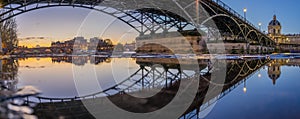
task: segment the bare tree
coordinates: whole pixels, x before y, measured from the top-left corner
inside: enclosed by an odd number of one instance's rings
[[[4,21],[5,22],[0,23],[0,33],[2,41],[2,48],[9,53],[13,51],[18,45],[17,32],[17,27],[16,20],[13,18],[9,19]]]

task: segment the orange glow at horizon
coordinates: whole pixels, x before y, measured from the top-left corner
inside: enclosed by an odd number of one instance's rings
[[[50,43],[29,43],[20,41],[19,44],[19,46],[25,46],[29,48],[34,48],[38,45],[41,47],[48,47],[52,44]]]
[[[68,40],[53,40],[37,39],[33,39],[31,40],[19,40],[19,44],[17,45],[21,46],[25,46],[29,48],[34,48],[38,45],[41,47],[49,47],[51,46],[51,42],[56,42],[58,41],[63,42]],[[119,43],[124,44],[127,42],[121,42],[116,40],[112,40],[113,45],[115,45]]]

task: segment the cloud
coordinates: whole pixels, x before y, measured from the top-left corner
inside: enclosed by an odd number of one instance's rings
[[[50,40],[53,38],[45,37],[26,37],[24,38],[19,38],[18,37],[19,41],[23,41],[34,40]]]

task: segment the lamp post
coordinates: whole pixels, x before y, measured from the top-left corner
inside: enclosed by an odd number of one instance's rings
[[[246,16],[247,8],[244,8],[243,10],[244,14],[244,18],[246,21]]]
[[[260,32],[261,30],[262,23],[260,22],[258,23],[259,27]]]
[[[246,23],[247,21],[246,17],[247,9],[247,8],[245,8],[243,9],[244,15],[244,19]],[[247,41],[246,46],[246,51],[249,55],[249,44],[250,46],[249,41]],[[247,40],[247,39],[246,38],[246,40]]]
[[[259,29],[259,31],[262,31],[261,27],[262,25],[262,23],[260,22],[258,23]],[[262,52],[262,44],[260,43],[259,53],[261,54]]]

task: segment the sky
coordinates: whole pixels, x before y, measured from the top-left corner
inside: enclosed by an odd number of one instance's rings
[[[63,7],[59,7],[55,8],[47,8],[33,11],[25,13],[16,17],[18,28],[18,36],[20,40],[19,45],[20,46],[36,47],[36,45],[43,46],[48,46],[54,41],[63,41],[72,39],[77,36],[82,36],[88,39],[95,37],[99,37],[103,39],[111,39],[115,45],[119,42],[124,43],[131,43],[135,38],[138,34],[131,27],[115,18],[103,13],[86,9],[81,8]]]
[[[282,31],[284,34],[293,33],[300,33],[300,22],[299,24],[300,16],[300,12],[299,14],[300,9],[299,4],[300,4],[300,0],[221,0],[236,11],[242,15],[243,15],[243,8],[247,8],[246,18],[253,24],[258,26],[258,23],[261,22],[263,26],[262,27],[263,30],[267,30],[267,26],[269,22],[273,19],[273,15],[276,14],[277,18],[281,23],[282,27]]]
[[[71,39],[76,36],[83,36],[88,39],[94,37],[99,37],[112,39],[114,43],[121,42],[123,43],[128,42],[132,42],[138,34],[131,28],[127,25],[106,14],[86,9],[69,7],[56,7],[52,8],[47,8],[36,10],[22,14],[16,17],[17,22],[18,26],[18,36],[20,39],[20,45],[26,45],[30,47],[35,47],[36,45],[45,46],[49,46],[52,41],[62,41]],[[298,6],[300,4],[300,0],[221,0],[243,16],[243,8],[247,8],[247,19],[256,26],[258,23],[262,23],[262,30],[267,30],[267,25],[272,19],[274,14],[276,14],[278,19],[281,23],[282,27],[282,31],[284,34],[291,33],[300,33],[300,23],[299,25],[300,16],[298,12],[300,9]]]

